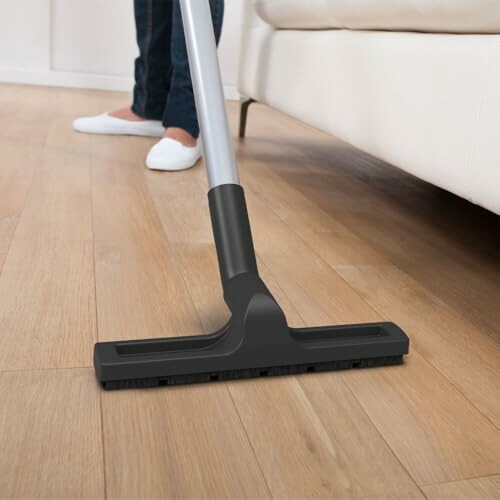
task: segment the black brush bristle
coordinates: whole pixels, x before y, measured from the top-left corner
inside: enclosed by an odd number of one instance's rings
[[[297,374],[341,370],[356,368],[365,368],[386,366],[403,364],[403,355],[398,356],[380,357],[355,360],[345,360],[311,364],[279,366],[275,367],[253,368],[206,373],[166,376],[162,377],[107,381],[101,383],[103,388],[107,390],[132,389],[150,388],[159,386],[180,385],[254,378],[270,376],[299,375]]]

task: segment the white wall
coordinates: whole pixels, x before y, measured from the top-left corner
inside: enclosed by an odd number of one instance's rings
[[[45,69],[50,62],[47,47],[50,42],[50,0],[18,0],[14,2],[7,0],[0,0],[0,67],[18,67],[25,66],[35,69]]]
[[[132,0],[0,0],[0,81],[122,90],[128,90],[132,87],[133,61],[137,54]],[[243,0],[227,0],[223,34],[219,50],[223,80],[227,97],[237,98],[236,87],[242,5]]]
[[[52,0],[52,51],[51,58],[52,68],[57,71],[66,71],[130,77],[133,65],[133,59],[137,56],[132,0]]]

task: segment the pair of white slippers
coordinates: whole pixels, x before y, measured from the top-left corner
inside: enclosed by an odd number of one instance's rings
[[[152,120],[134,121],[126,120],[110,116],[107,112],[93,117],[85,117],[76,119],[73,123],[73,127],[76,131],[85,133],[96,134],[131,135],[141,136],[162,137],[164,133],[164,129],[161,122]],[[194,166],[200,158],[202,154],[201,140],[198,140],[196,147],[187,147],[175,140],[170,138],[163,138],[155,145],[151,149],[146,159],[146,165],[150,170],[175,171],[188,169]]]

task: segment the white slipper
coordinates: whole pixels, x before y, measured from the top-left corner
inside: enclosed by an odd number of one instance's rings
[[[122,119],[110,116],[107,112],[103,114],[91,117],[84,117],[74,120],[73,127],[76,131],[93,134],[135,135],[140,136],[144,136],[161,137],[164,133],[164,128],[161,121],[148,120],[136,121]]]
[[[175,171],[188,169],[194,166],[200,158],[202,154],[201,140],[198,140],[197,145],[193,147],[186,147],[176,140],[169,138],[164,138],[151,148],[146,160],[146,165],[150,170]]]

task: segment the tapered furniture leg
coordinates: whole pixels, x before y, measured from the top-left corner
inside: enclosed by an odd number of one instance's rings
[[[248,109],[250,105],[256,101],[250,97],[246,99],[242,99],[240,106],[240,111],[239,134],[239,138],[244,139],[246,132],[246,128],[248,113]]]

